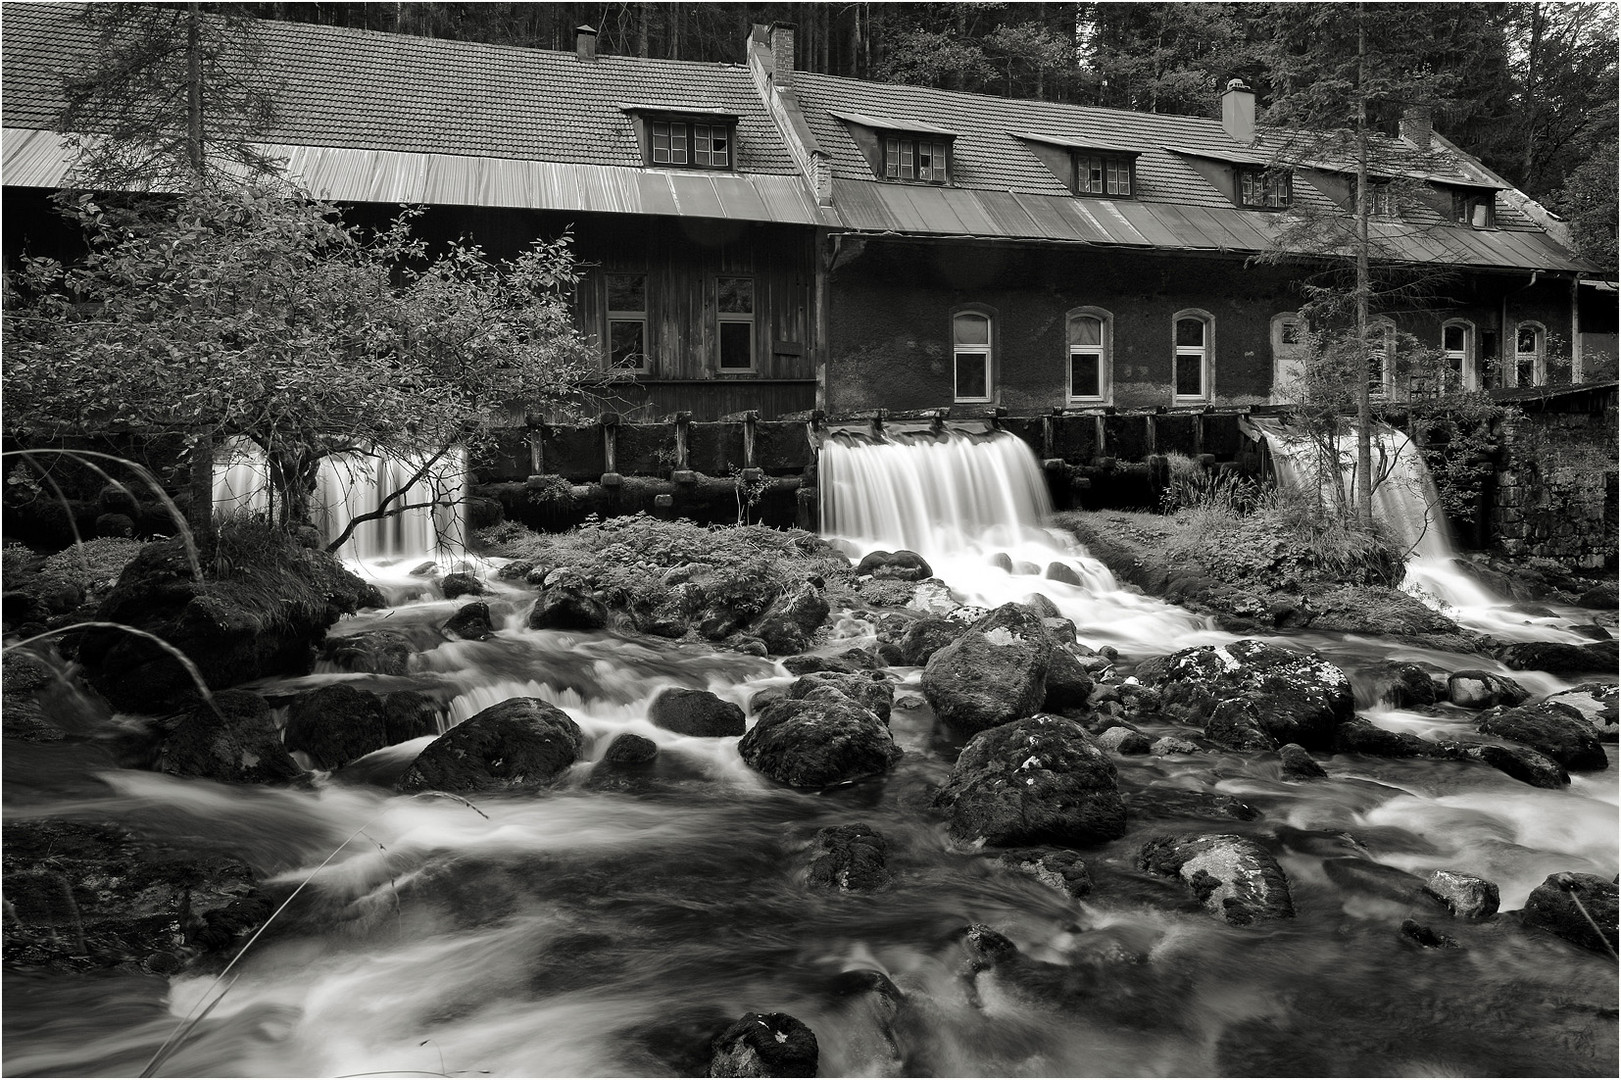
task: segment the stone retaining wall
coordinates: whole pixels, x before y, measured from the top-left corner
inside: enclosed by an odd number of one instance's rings
[[[1528,413],[1505,429],[1489,514],[1490,546],[1506,555],[1550,558],[1575,569],[1614,571],[1617,565],[1617,422],[1614,408],[1601,411]]]

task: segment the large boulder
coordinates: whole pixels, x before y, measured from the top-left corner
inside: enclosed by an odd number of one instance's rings
[[[773,780],[796,787],[821,788],[888,770],[902,755],[901,749],[895,744],[885,724],[874,713],[836,691],[827,690],[801,700],[781,699],[764,706],[754,727],[741,740],[738,748],[746,764]]]
[[[1461,871],[1438,869],[1431,873],[1424,886],[1424,892],[1446,907],[1457,917],[1469,919],[1487,919],[1496,913],[1500,904],[1500,894],[1496,883]]]
[[[1349,679],[1341,669],[1311,654],[1295,652],[1250,638],[1227,645],[1195,647],[1149,661],[1137,670],[1140,683],[1160,692],[1160,711],[1169,718],[1201,727],[1220,701],[1242,697],[1254,706],[1259,724],[1280,744],[1293,742],[1312,750],[1332,749],[1338,725],[1354,715],[1354,696]]]
[[[1437,743],[1432,755],[1445,759],[1470,760],[1479,761],[1531,786],[1554,790],[1569,786],[1570,780],[1564,768],[1546,756],[1526,746],[1506,746],[1494,744],[1467,744],[1452,742]]]
[[[322,659],[329,661],[342,670],[350,672],[402,676],[408,673],[410,657],[413,651],[410,641],[403,634],[390,630],[375,630],[328,639],[322,651]]]
[[[1451,704],[1468,709],[1479,710],[1500,705],[1518,705],[1528,700],[1531,695],[1518,682],[1506,676],[1480,669],[1466,669],[1449,674],[1447,681],[1447,697]]]
[[[679,687],[671,687],[662,691],[650,704],[648,718],[655,726],[682,735],[702,737],[741,736],[746,726],[743,710],[737,705],[723,700],[709,691]]]
[[[1251,925],[1260,921],[1294,917],[1294,911],[1286,877],[1273,855],[1253,839],[1236,835],[1204,834],[1188,836],[1159,836],[1148,842],[1138,854],[1138,868],[1152,873],[1180,878],[1200,904],[1213,914],[1234,925]]]
[[[964,633],[964,627],[958,622],[948,619],[925,615],[910,624],[900,638],[899,645],[908,666],[925,666],[937,651],[955,642]]]
[[[1614,957],[1617,951],[1618,911],[1618,885],[1589,873],[1555,873],[1533,890],[1520,914],[1524,924],[1546,930],[1582,947]]]
[[[1093,880],[1086,864],[1078,853],[1062,849],[1050,848],[1046,849],[1015,849],[1000,853],[996,862],[1007,868],[1027,876],[1071,899],[1079,899],[1089,894],[1093,887]]]
[[[98,621],[118,623],[156,636],[188,657],[210,689],[220,690],[259,678],[308,674],[327,629],[344,615],[380,602],[376,589],[343,568],[334,556],[292,543],[266,544],[260,566],[241,568],[232,580],[196,582],[183,546],[178,540],[147,545],[126,567],[96,614]],[[197,694],[191,675],[169,651],[146,638],[117,629],[97,628],[85,631],[76,653],[90,684],[120,710],[156,712]]]
[[[819,1050],[815,1034],[804,1023],[789,1015],[781,1013],[747,1013],[713,1039],[707,1075],[711,1077],[813,1077],[818,1074]]]
[[[1045,695],[1042,710],[1052,712],[1085,708],[1088,704],[1095,684],[1091,674],[1071,650],[1061,645],[1055,645],[1051,651],[1045,679]]]
[[[457,793],[537,789],[552,782],[579,758],[586,741],[578,725],[558,708],[540,699],[512,698],[481,711],[430,743],[401,777],[397,788],[408,793],[436,790]]]
[[[318,769],[335,769],[389,744],[382,700],[375,694],[344,684],[334,684],[300,694],[291,703],[283,737],[287,750],[305,752]]]
[[[1541,670],[1560,676],[1602,675],[1613,677],[1618,665],[1618,643],[1614,640],[1577,644],[1556,642],[1514,642],[1501,645],[1495,650],[1495,657],[1508,667],[1518,670]]]
[[[1338,727],[1336,737],[1336,751],[1394,758],[1408,758],[1427,756],[1434,746],[1430,742],[1411,733],[1390,731],[1360,717],[1355,717]]]
[[[1589,724],[1562,706],[1544,703],[1534,706],[1493,709],[1482,715],[1478,727],[1480,731],[1530,746],[1570,771],[1601,770],[1608,768],[1608,757]]]
[[[889,720],[894,698],[893,687],[886,679],[867,674],[844,674],[829,672],[804,674],[786,689],[785,697],[791,700],[803,700],[822,690],[831,689],[866,708],[887,724]]]
[[[855,576],[870,575],[881,580],[894,580],[910,582],[920,581],[932,577],[932,569],[927,561],[915,552],[903,549],[895,552],[875,551],[864,556],[854,569]]]
[[[384,695],[382,701],[386,744],[393,745],[429,735],[439,735],[440,706],[428,694],[414,690],[398,690]]]
[[[259,694],[238,690],[226,690],[213,695],[213,707],[200,701],[183,714],[161,746],[157,766],[158,770],[175,776],[196,777],[227,783],[283,783],[294,779],[304,773],[285,748],[267,702]]]
[[[1434,704],[1437,697],[1435,681],[1426,669],[1415,663],[1384,661],[1361,670],[1361,675],[1369,685],[1371,699],[1398,708],[1410,708]]]
[[[578,630],[598,630],[607,627],[608,613],[606,606],[581,585],[569,582],[550,585],[543,589],[527,619],[527,625],[532,629]]]
[[[1054,648],[1038,616],[1019,605],[1007,604],[985,616],[955,641],[933,653],[923,671],[921,686],[925,697],[940,719],[965,733],[975,733],[1032,714],[1041,708],[1047,696],[1046,677]]]
[[[476,601],[460,607],[442,627],[446,635],[454,639],[477,641],[484,641],[496,635],[488,602]]]
[[[1586,683],[1548,697],[1545,703],[1551,706],[1555,705],[1572,710],[1590,725],[1600,741],[1610,743],[1617,742],[1618,724],[1618,706],[1621,702],[1621,690],[1615,683]]]
[[[965,746],[933,804],[947,813],[951,837],[965,845],[1017,846],[1035,844],[1090,845],[1122,836],[1126,826],[1126,808],[1119,792],[1115,765],[1076,720],[1042,713],[980,732]]]
[[[839,892],[869,892],[886,888],[894,882],[887,866],[888,843],[883,836],[865,824],[850,824],[825,828],[818,831],[814,842],[815,853],[808,869],[807,884],[814,889]]]
[[[764,619],[779,618],[794,624],[807,636],[814,635],[815,631],[822,626],[830,612],[830,605],[815,584],[807,581],[799,583],[786,591],[773,602],[763,615]]]

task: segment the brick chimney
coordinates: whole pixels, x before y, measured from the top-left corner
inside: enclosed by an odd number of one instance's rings
[[[772,53],[775,85],[780,88],[788,88],[792,83],[792,76],[795,69],[794,60],[794,25],[790,23],[776,22],[771,25],[769,33],[770,48]]]
[[[1430,150],[1433,129],[1433,116],[1431,108],[1427,106],[1409,106],[1404,111],[1399,127],[1399,133],[1402,139],[1422,151]]]
[[[576,28],[576,42],[578,58],[582,61],[594,61],[596,57],[596,48],[597,30],[587,25],[582,25]]]
[[[1236,78],[1229,81],[1221,97],[1222,111],[1222,125],[1227,134],[1237,142],[1247,145],[1253,144],[1255,137],[1255,94],[1241,79]]]

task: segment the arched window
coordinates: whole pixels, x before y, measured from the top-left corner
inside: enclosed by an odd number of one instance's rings
[[[1442,353],[1449,390],[1473,390],[1479,387],[1475,348],[1475,329],[1472,323],[1464,320],[1450,320],[1442,325]]]
[[[1395,327],[1388,321],[1380,319],[1372,322],[1368,328],[1368,364],[1367,375],[1369,396],[1376,399],[1393,397],[1395,387],[1394,360],[1396,354]]]
[[[1173,404],[1193,404],[1210,400],[1213,391],[1214,319],[1207,311],[1187,310],[1173,315]]]
[[[1076,403],[1108,403],[1112,394],[1112,315],[1102,309],[1089,307],[1072,310],[1067,317],[1068,401]]]
[[[1272,319],[1270,336],[1273,359],[1273,377],[1270,401],[1274,404],[1295,403],[1300,400],[1301,392],[1300,384],[1305,374],[1306,334],[1309,328],[1299,314],[1294,312],[1277,313]]]
[[[1518,322],[1515,328],[1514,351],[1514,368],[1518,386],[1543,386],[1547,381],[1546,363],[1546,329],[1542,324],[1535,322]]]
[[[953,343],[954,397],[956,402],[989,403],[994,398],[992,328],[990,315],[975,311],[961,311],[953,315]]]

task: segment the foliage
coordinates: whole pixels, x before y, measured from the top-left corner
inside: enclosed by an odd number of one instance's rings
[[[1472,515],[1477,508],[1484,486],[1494,473],[1493,459],[1500,447],[1505,427],[1511,427],[1521,414],[1516,407],[1498,403],[1482,392],[1415,398],[1409,405],[1407,428],[1420,448],[1436,486],[1443,511],[1450,516]]]
[[[83,17],[98,39],[83,68],[63,74],[65,108],[57,123],[77,151],[71,179],[76,186],[98,190],[176,190],[203,175],[270,174],[278,165],[254,142],[273,124],[275,87],[260,74],[256,23],[233,5],[195,4],[106,3],[87,6]]]
[[[47,557],[41,567],[42,571],[72,583],[85,590],[104,585],[116,579],[125,566],[145,548],[146,542],[131,539],[104,537],[84,541]]]
[[[1582,161],[1566,178],[1565,184],[1549,200],[1553,208],[1569,220],[1578,253],[1611,275],[1617,274],[1618,205],[1621,201],[1618,191],[1618,141],[1613,131],[1607,140],[1597,142]]]
[[[16,541],[6,540],[0,550],[0,576],[10,581],[14,581],[18,575],[36,569],[41,560],[37,554],[25,545]]]
[[[1161,495],[1161,511],[1169,514],[1185,509],[1212,510],[1235,515],[1246,513],[1253,509],[1261,498],[1264,489],[1255,479],[1231,470],[1206,470],[1193,459],[1178,453],[1167,454],[1169,475],[1167,484]]]
[[[491,263],[477,246],[457,241],[433,257],[412,233],[413,210],[371,234],[345,224],[334,208],[269,183],[241,187],[203,181],[173,200],[117,209],[81,192],[64,198],[66,215],[85,232],[90,250],[81,264],[66,267],[46,258],[24,259],[16,287],[5,296],[5,431],[37,442],[87,430],[181,430],[214,438],[245,436],[266,452],[277,522],[307,521],[317,468],[325,456],[358,450],[434,460],[456,443],[481,440],[490,411],[515,399],[561,408],[594,371],[594,357],[573,325],[566,297],[576,278],[569,237],[538,241],[510,262]]]
[[[737,503],[737,525],[748,525],[748,513],[771,488],[771,480],[762,473],[751,479],[746,476],[744,470],[732,465],[729,473],[734,486]]]

